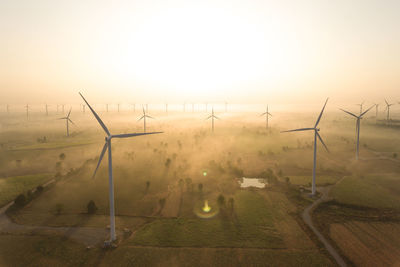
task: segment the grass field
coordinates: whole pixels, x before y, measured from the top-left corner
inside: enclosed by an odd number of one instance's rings
[[[400,209],[400,177],[396,174],[372,174],[359,177],[351,176],[347,176],[331,191],[331,195],[336,201],[347,204],[377,208],[387,208]]]
[[[310,176],[288,176],[290,180],[290,183],[296,185],[301,185],[305,186],[309,185],[312,181],[312,175],[308,175]],[[329,176],[321,175],[323,176],[317,176],[316,179],[316,185],[318,186],[322,186],[334,184],[337,180],[338,182],[339,177]]]
[[[184,247],[186,246],[197,247],[256,247],[279,248],[285,247],[283,240],[274,226],[274,222],[270,211],[271,207],[264,202],[262,197],[255,193],[247,191],[240,191],[234,196],[236,208],[235,209],[237,220],[231,220],[220,216],[209,219],[202,219],[198,218],[190,219],[185,218],[169,219],[163,219],[157,220],[147,225],[135,233],[131,243],[135,245]]]
[[[16,176],[14,177],[0,178],[0,207],[6,204],[15,199],[16,196],[22,193],[26,193],[29,190],[31,190],[44,183],[52,178],[52,174],[35,174],[37,175]]]

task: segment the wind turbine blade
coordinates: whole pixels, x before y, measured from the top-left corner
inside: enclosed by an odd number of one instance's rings
[[[95,117],[101,126],[107,134],[109,136],[111,135],[109,131],[105,125],[97,114],[86,100],[81,93],[79,93],[89,108],[92,112]]]
[[[368,111],[372,109],[375,105],[372,106],[361,114],[360,117],[367,113]]]
[[[263,113],[259,116],[263,116],[269,113],[265,112]]]
[[[328,152],[330,152],[326,145],[319,134],[317,130],[316,132],[317,136],[320,141],[323,145],[327,151]]]
[[[359,117],[354,114],[345,110],[341,109],[339,110],[343,110],[342,111],[349,114],[350,115],[356,117],[354,118],[358,118]]]
[[[72,109],[71,107],[67,116],[68,119],[70,115],[70,114],[72,110]]]
[[[268,112],[267,114],[271,116],[272,116],[272,114]]]
[[[162,132],[149,132],[147,133],[132,133],[126,134],[112,135],[112,138],[126,138],[136,136],[146,135],[155,134],[164,133]]]
[[[145,110],[143,106],[142,107],[144,116],[145,114]]]
[[[213,117],[212,116],[212,115],[208,117],[204,120],[207,120]]]
[[[103,147],[102,151],[100,155],[98,163],[95,170],[92,178],[94,178],[101,162],[108,147],[107,141]]]
[[[147,117],[152,119],[156,119],[155,118],[148,115],[144,115]]]
[[[327,98],[322,110],[321,111],[321,112],[318,118],[314,127],[315,129],[319,123],[323,113],[326,105],[328,101],[329,98]]]
[[[219,120],[220,120],[220,118],[216,116],[212,116],[215,118]]]
[[[284,131],[281,131],[281,133],[286,132],[291,132],[300,131],[315,130],[315,128],[301,128],[297,129]]]
[[[65,119],[67,119],[67,117],[62,117],[64,118],[58,118],[58,120]]]
[[[143,119],[144,117],[144,115],[137,120],[138,121],[139,121]]]
[[[68,118],[69,122],[70,121],[74,126],[75,124],[72,120]]]
[[[386,104],[386,105],[390,105],[389,104],[385,98],[384,100]]]

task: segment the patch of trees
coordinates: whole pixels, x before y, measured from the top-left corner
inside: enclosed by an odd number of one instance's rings
[[[13,208],[15,209],[19,209],[25,206],[42,193],[44,189],[43,186],[39,185],[35,190],[28,190],[25,195],[22,193],[20,194],[15,198]]]
[[[87,205],[87,213],[90,214],[95,214],[98,209],[94,201],[92,200],[90,200]]]
[[[40,143],[47,143],[48,141],[46,137],[47,136],[45,136],[37,138],[37,142]]]

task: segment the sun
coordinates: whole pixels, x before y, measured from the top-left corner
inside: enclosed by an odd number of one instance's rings
[[[294,58],[284,49],[291,42],[278,32],[280,28],[268,27],[268,33],[248,17],[237,14],[231,10],[195,6],[182,9],[169,9],[163,12],[153,13],[151,17],[143,17],[139,20],[127,21],[107,36],[107,39],[102,41],[102,65],[108,69],[109,75],[113,75],[121,80],[133,79],[137,82],[155,84],[177,95],[184,95],[189,98],[197,98],[214,94],[223,95],[232,90],[235,85],[248,83],[266,76],[276,77],[287,71],[287,63]],[[126,23],[132,23],[131,28]]]

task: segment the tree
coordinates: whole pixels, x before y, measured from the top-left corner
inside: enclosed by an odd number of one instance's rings
[[[171,159],[169,158],[168,157],[165,163],[165,167],[168,168],[169,168],[171,163]]]
[[[58,215],[60,215],[64,209],[64,205],[60,203],[57,203],[55,207],[56,213]]]
[[[181,194],[183,191],[184,183],[183,179],[180,179],[178,183],[181,190]]]
[[[15,206],[16,205],[19,207],[23,207],[26,203],[26,198],[24,194],[21,194],[17,196],[14,202],[15,202]]]
[[[148,190],[150,185],[150,181],[146,181],[146,193]]]
[[[200,182],[198,185],[198,191],[201,192],[202,192],[203,186],[202,182],[201,184]]]
[[[164,208],[166,201],[166,199],[164,198],[160,198],[162,199],[159,199],[160,210],[162,210]]]
[[[36,189],[37,192],[40,193],[42,192],[44,188],[43,187],[42,185],[38,185]]]
[[[59,156],[60,161],[61,160],[64,160],[66,157],[67,156],[63,153],[62,152]]]
[[[287,184],[290,184],[290,178],[289,177],[285,177],[285,180]]]
[[[221,193],[218,197],[218,200],[217,201],[219,206],[222,207],[225,205],[225,198]]]
[[[92,200],[90,200],[87,205],[87,210],[88,214],[94,214],[98,209],[94,201]]]

